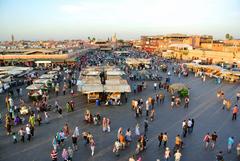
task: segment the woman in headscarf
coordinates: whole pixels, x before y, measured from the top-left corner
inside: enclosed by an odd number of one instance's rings
[[[76,126],[73,134],[77,137],[81,136],[80,135],[79,130],[80,129]]]
[[[62,152],[62,157],[64,161],[68,161],[68,157],[69,157],[67,150],[64,148]]]

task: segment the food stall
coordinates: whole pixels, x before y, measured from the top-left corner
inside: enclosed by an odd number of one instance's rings
[[[128,58],[126,59],[126,63],[128,66],[135,67],[140,67],[141,66],[142,67],[149,68],[151,63],[151,59],[137,58]]]
[[[114,66],[98,66],[94,67],[88,67],[82,70],[79,77],[79,80],[77,81],[78,91],[82,93],[83,94],[87,95],[88,102],[98,100],[109,101],[111,105],[116,104],[114,103],[119,104],[121,99],[121,96],[131,91],[130,87],[126,79],[125,81],[121,76],[125,74],[123,71],[118,68]],[[100,77],[100,73],[104,73],[104,84]]]
[[[46,79],[53,80],[58,76],[55,74],[44,74],[40,76],[39,79]]]
[[[120,79],[115,79],[114,78],[106,80],[106,84],[104,86],[104,92],[107,93],[107,100],[112,100],[113,102],[113,104],[119,102],[121,99],[121,94],[123,93],[127,93],[131,92],[131,88],[128,84],[127,81],[119,78]]]
[[[169,91],[172,95],[177,93],[177,95],[178,93],[180,97],[184,97],[189,96],[189,91],[188,87],[184,84],[180,83],[176,83],[169,86]]]
[[[44,87],[44,85],[42,84],[33,84],[29,86],[25,89],[29,90],[28,95],[31,100],[36,100],[34,101],[39,100],[42,98],[42,93],[43,95],[42,90]]]
[[[52,86],[52,81],[49,79],[35,79],[33,82],[33,84],[41,84],[45,86],[46,87],[48,87],[46,89],[49,88],[53,87]],[[44,90],[45,90],[45,89],[44,89]]]
[[[103,86],[99,84],[85,84],[84,86],[83,84],[81,91],[82,93],[87,95],[88,102],[93,102],[99,99],[100,99],[100,93],[103,92]]]

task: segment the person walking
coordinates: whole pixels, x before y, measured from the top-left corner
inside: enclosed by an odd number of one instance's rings
[[[224,161],[223,152],[221,151],[219,151],[216,156],[216,160],[219,161]]]
[[[57,97],[59,93],[59,83],[57,83],[57,85],[55,87],[55,93]]]
[[[77,137],[74,133],[72,136],[72,142],[73,150],[76,151],[77,151],[78,148],[77,143]]]
[[[102,128],[103,132],[106,132],[107,130],[107,120],[104,116],[103,118],[102,121]]]
[[[234,143],[234,137],[229,137],[228,139],[228,143],[227,152],[230,153],[231,153],[231,150]]]
[[[62,157],[64,161],[68,161],[68,157],[69,157],[68,151],[64,148],[63,147],[62,156]]]
[[[140,136],[140,128],[138,123],[137,122],[135,129],[135,134],[136,136]]]
[[[191,133],[192,133],[195,125],[195,121],[192,117],[191,122],[192,122]]]
[[[223,100],[223,104],[222,102],[223,106],[222,109],[224,110],[227,104],[227,99],[225,97]]]
[[[48,124],[49,122],[49,117],[48,112],[45,111],[44,113],[45,119],[45,123]]]
[[[110,132],[111,131],[111,127],[110,126],[111,122],[109,118],[107,118],[106,121],[107,128],[107,132]]]
[[[238,142],[236,149],[237,153],[237,157],[240,158],[240,142]]]
[[[93,157],[95,150],[95,145],[96,147],[94,140],[92,139],[91,138],[90,143],[91,154]]]
[[[70,129],[67,123],[66,122],[63,128],[64,136],[67,137],[70,135]]]
[[[236,95],[237,103],[239,102],[240,98],[240,91],[238,91]]]
[[[166,131],[163,135],[163,138],[162,139],[164,148],[166,148],[168,140],[168,136]]]
[[[163,139],[163,133],[161,133],[158,137],[159,145],[158,146],[160,147],[162,143]]]
[[[174,151],[181,149],[182,145],[182,140],[180,136],[181,135],[177,135],[175,139],[175,145],[174,149],[176,149]]]
[[[156,102],[158,105],[159,101],[159,96],[160,95],[156,94]]]
[[[218,136],[216,132],[214,130],[214,132],[211,136],[211,148],[214,149],[215,147]]]
[[[192,124],[192,120],[190,119],[189,118],[187,122],[187,126],[188,130],[187,128],[188,134],[191,134],[192,132],[192,127],[193,129]]]
[[[21,87],[19,89],[19,96],[21,97],[23,95],[23,91]]]
[[[20,128],[20,131],[19,129],[18,133],[20,136],[20,140],[23,144],[25,140],[25,132],[23,128]]]
[[[154,89],[156,92],[157,87],[157,83],[155,81],[154,85]]]
[[[174,155],[175,159],[175,161],[180,161],[182,156],[182,155],[178,149],[177,151]]]
[[[26,131],[27,136],[27,140],[30,142],[32,134],[31,136],[31,134],[30,125],[28,123],[26,126],[25,132]]]
[[[40,113],[38,113],[37,116],[36,120],[38,124],[39,127],[41,124],[42,119]]]
[[[164,153],[164,155],[165,161],[168,161],[169,160],[171,156],[171,152],[169,148],[167,146]]]
[[[59,114],[59,118],[63,118],[62,114],[62,110],[63,110],[61,106],[57,105],[57,110]]]
[[[171,104],[170,105],[171,109],[173,109],[175,104],[175,100],[171,100]]]
[[[182,130],[183,130],[182,134],[185,139],[187,133],[188,125],[186,120],[185,119],[182,123]]]
[[[160,93],[159,98],[160,96],[160,104],[163,104],[164,102],[165,97],[163,93]]]
[[[52,145],[54,150],[57,151],[58,144],[57,141],[56,136],[55,136],[52,141]]]
[[[236,120],[237,118],[238,110],[238,106],[236,104],[233,108],[232,116],[232,120]]]
[[[204,137],[203,141],[205,145],[204,144],[205,149],[207,149],[209,145],[210,139],[211,138],[208,132]]]
[[[149,113],[149,101],[147,99],[146,104],[146,117],[148,117]]]
[[[68,154],[68,161],[72,161],[73,155],[73,149],[69,146],[67,150]]]
[[[115,153],[116,156],[119,156],[119,151],[121,147],[121,142],[120,144],[119,140],[117,140],[114,142],[113,153]]]
[[[15,132],[12,133],[13,143],[16,144],[17,142],[17,137]]]
[[[159,85],[159,91],[162,87],[162,82],[160,80],[158,87]]]
[[[131,130],[129,129],[131,128],[128,128],[125,134],[125,138],[127,143],[129,144],[132,140],[131,136],[132,134]]]
[[[144,121],[144,134],[145,136],[148,130],[148,120],[147,117]]]
[[[65,94],[66,96],[66,92],[67,86],[65,82],[62,90],[64,96]]]
[[[155,110],[156,109],[152,109],[151,112],[150,116],[150,120],[153,121],[154,120]]]
[[[57,161],[57,156],[58,154],[56,150],[52,150],[51,154],[50,154],[52,161]]]
[[[133,156],[130,157],[128,161],[135,161],[134,157],[135,158],[134,154]]]
[[[184,108],[188,108],[190,100],[188,96],[186,98],[185,96],[184,103],[185,101]]]

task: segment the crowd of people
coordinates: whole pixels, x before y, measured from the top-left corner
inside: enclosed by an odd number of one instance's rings
[[[73,66],[68,69],[70,72],[64,73],[60,72],[59,81],[52,84],[52,88],[47,92],[43,92],[42,100],[34,101],[29,109],[29,115],[22,115],[19,107],[28,105],[23,100],[23,92],[22,88],[17,88],[17,96],[10,92],[5,99],[5,104],[7,111],[5,115],[5,120],[1,119],[1,112],[0,115],[0,123],[4,122],[7,134],[12,136],[14,144],[21,142],[23,143],[32,141],[35,134],[35,128],[40,127],[44,123],[50,123],[49,117],[54,113],[58,113],[58,120],[64,117],[63,113],[67,112],[69,113],[74,112],[78,105],[70,98],[75,96],[74,88],[77,83],[77,68]],[[163,62],[167,64],[166,71],[166,78],[162,77],[152,82],[153,86],[147,87],[145,80],[141,80],[141,84],[144,89],[152,90],[152,94],[145,100],[142,98],[134,99],[132,105],[136,119],[138,123],[132,127],[125,128],[119,127],[116,138],[114,138],[112,151],[118,158],[122,151],[129,147],[134,141],[136,144],[134,155],[130,156],[129,161],[143,161],[142,155],[147,149],[147,145],[150,139],[149,136],[151,125],[154,121],[158,119],[158,114],[156,109],[166,104],[166,99],[170,100],[170,106],[169,110],[173,110],[182,106],[187,111],[188,108],[192,108],[190,98],[190,96],[181,97],[177,94],[169,94],[169,87],[174,76],[180,79],[182,76],[188,76],[188,71],[184,70],[181,66],[176,63],[171,63]],[[54,161],[61,160],[68,161],[72,161],[74,155],[79,149],[79,140],[82,140],[83,144],[89,149],[91,157],[95,155],[96,144],[94,134],[88,131],[81,131],[81,127],[76,126],[72,131],[71,124],[66,122],[61,129],[57,131],[52,140],[52,149],[50,152],[50,158]],[[167,130],[160,132],[156,138],[158,141],[158,149],[162,148],[164,152],[160,157],[168,161],[172,157],[176,161],[180,161],[183,156],[183,150],[188,141],[190,135],[193,133],[195,125],[195,119],[188,117],[182,121],[182,126],[178,128],[182,130],[182,134],[175,133],[175,139],[170,137]],[[90,126],[99,125],[102,127],[97,129],[107,134],[113,131],[111,126],[115,120],[110,120],[109,116],[101,116],[100,113],[93,114],[87,109],[83,115],[85,123]],[[217,96],[219,100],[223,105],[222,109],[227,109],[230,111],[232,106],[232,121],[237,120],[237,116],[239,111],[238,106],[240,99],[240,92],[236,93],[236,102],[233,106],[229,103],[230,99],[226,98],[223,90],[217,92]],[[217,141],[219,137],[216,130],[211,133],[207,132],[205,136],[201,140],[206,151],[215,149]],[[231,153],[235,145],[238,157],[240,157],[240,142],[236,144],[236,136],[229,136],[227,142],[227,152]],[[110,55],[101,56],[99,53],[96,57],[90,54],[87,59],[89,64],[94,65],[99,61],[100,65],[106,63],[111,64],[103,59]],[[159,65],[163,63],[162,59],[154,56],[149,71],[154,70],[160,70]],[[133,76],[135,70],[123,65],[124,71],[129,74],[127,78],[138,76]],[[120,65],[124,60],[119,56],[113,56],[112,64]],[[223,149],[216,154],[216,161],[224,161],[224,156]],[[133,93],[137,94],[139,91],[135,82],[136,78],[131,81],[133,85]],[[67,95],[71,96],[68,101],[63,103],[58,97]],[[170,139],[175,140],[174,144],[171,149],[169,142]],[[135,55],[146,58],[151,57],[146,54]],[[54,99],[54,106],[49,103],[50,99]],[[204,75],[201,80],[205,81]],[[71,144],[66,140],[71,140]],[[40,75],[36,74],[36,78]],[[65,108],[61,107],[65,104]],[[172,71],[169,70],[171,66]]]

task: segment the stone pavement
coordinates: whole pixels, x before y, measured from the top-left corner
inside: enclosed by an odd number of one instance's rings
[[[239,84],[230,84],[224,83],[216,86],[215,80],[209,79],[204,83],[198,78],[194,78],[192,74],[191,77],[178,79],[177,77],[172,76],[174,82],[179,82],[186,83],[190,88],[190,102],[189,109],[180,108],[170,109],[170,98],[168,93],[166,93],[165,104],[155,106],[156,111],[155,120],[149,123],[149,130],[147,136],[149,140],[147,143],[147,150],[141,154],[144,161],[154,161],[158,158],[163,159],[164,150],[158,148],[158,142],[157,137],[160,132],[168,132],[169,138],[168,146],[173,149],[176,134],[181,134],[182,120],[189,118],[195,118],[195,126],[192,134],[183,140],[184,144],[184,148],[182,152],[182,161],[214,161],[216,153],[223,149],[225,160],[230,161],[237,160],[235,146],[231,154],[227,154],[227,138],[234,135],[236,143],[240,140],[239,133],[239,120],[232,122],[231,117],[231,112],[226,111],[221,109],[223,103],[216,98],[216,91],[220,89],[224,90],[226,97],[234,101],[236,93],[240,88]],[[120,152],[120,156],[116,157],[112,152],[113,144],[117,136],[118,127],[123,127],[125,133],[127,128],[131,128],[133,135],[136,123],[140,122],[141,132],[143,132],[143,121],[145,117],[135,119],[135,113],[131,108],[131,100],[139,98],[146,100],[148,96],[153,96],[160,91],[153,91],[153,82],[150,81],[146,83],[148,88],[141,93],[133,94],[129,94],[128,103],[121,106],[109,107],[102,106],[97,108],[94,104],[87,104],[85,97],[79,95],[73,98],[77,106],[75,111],[67,114],[64,110],[63,118],[57,118],[57,114],[50,112],[50,123],[41,125],[41,128],[36,126],[35,135],[30,143],[27,142],[23,143],[12,144],[12,137],[5,135],[5,131],[1,124],[0,141],[0,161],[45,161],[50,160],[50,152],[52,149],[52,140],[55,133],[61,129],[66,122],[70,125],[70,129],[74,129],[75,125],[79,127],[81,134],[84,130],[92,133],[96,142],[95,156],[91,157],[89,146],[84,147],[82,137],[79,142],[79,150],[74,153],[73,160],[78,161],[111,161],[115,160],[120,161],[125,161],[134,153],[136,146],[136,136],[130,146]],[[98,112],[103,116],[111,118],[111,126],[112,132],[103,134],[101,126],[97,126],[83,123],[85,109],[89,109],[94,114]],[[211,133],[216,130],[219,136],[215,151],[208,150],[204,150],[202,141],[206,131]],[[60,96],[56,98],[61,101],[60,104],[65,107],[65,103],[68,101],[70,96]],[[66,148],[71,142],[70,137],[66,142]],[[1,101],[0,107],[4,108],[4,102]],[[60,152],[57,157],[62,160]],[[51,101],[54,102],[55,97],[51,97]],[[5,99],[1,94],[1,100]]]

